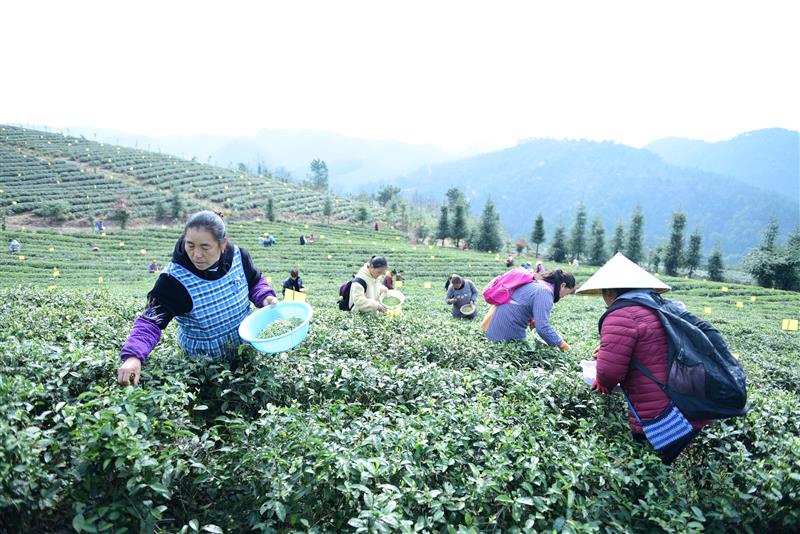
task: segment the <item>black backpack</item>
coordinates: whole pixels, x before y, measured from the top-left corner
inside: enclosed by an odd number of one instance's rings
[[[339,310],[350,312],[353,306],[350,302],[350,292],[352,284],[354,281],[363,287],[366,292],[367,286],[366,281],[359,277],[353,277],[348,281],[341,285],[339,289]]]
[[[629,306],[640,305],[656,311],[667,334],[669,343],[669,354],[667,384],[660,383],[646,367],[634,359],[632,364],[660,387],[689,420],[718,419],[735,417],[745,415],[747,397],[744,372],[740,362],[733,357],[719,331],[707,322],[690,313],[681,303],[664,299],[653,291],[651,300],[639,297],[627,298],[623,295],[611,305],[599,320],[599,329],[608,314],[614,310]]]

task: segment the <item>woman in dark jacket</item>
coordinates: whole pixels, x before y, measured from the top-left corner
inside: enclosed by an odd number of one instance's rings
[[[191,216],[180,239],[176,243],[171,262],[167,263],[148,295],[148,302],[142,315],[135,320],[132,330],[120,351],[123,362],[118,371],[118,383],[139,383],[141,368],[160,339],[162,331],[174,317],[178,323],[178,342],[182,349],[191,356],[214,358],[223,356],[241,343],[238,333],[238,326],[249,313],[251,302],[258,307],[277,304],[276,292],[269,286],[253,263],[249,253],[228,240],[225,225],[221,217],[211,211],[202,211]]]
[[[387,272],[384,276],[384,277],[382,281],[383,285],[388,289],[391,290],[395,288],[394,283],[393,275],[394,271],[390,272]]]
[[[454,274],[451,278],[451,282],[447,291],[445,302],[452,305],[451,313],[453,317],[471,319],[475,318],[477,314],[477,307],[478,291],[474,283],[470,280]],[[461,314],[461,308],[467,305],[474,306],[474,311],[468,315]]]
[[[299,272],[296,268],[290,271],[290,277],[284,280],[282,288],[282,295],[286,296],[285,295],[286,289],[298,292],[305,292],[306,290],[302,280],[299,276]]]

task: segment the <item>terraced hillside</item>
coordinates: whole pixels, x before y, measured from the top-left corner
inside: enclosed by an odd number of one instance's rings
[[[169,205],[173,194],[179,193],[188,209],[208,207],[238,216],[264,216],[268,198],[273,200],[276,212],[294,218],[322,217],[325,202],[329,195],[289,181],[281,181],[271,174],[258,175],[221,168],[158,153],[99,143],[81,138],[5,125],[0,127],[0,207],[9,215],[40,212],[46,204],[61,200],[66,202],[65,217],[69,219],[110,218],[116,200],[121,196],[126,197],[134,217],[152,219],[156,214],[156,204]],[[348,197],[331,196],[333,220],[354,220],[357,209],[362,203]],[[372,216],[386,221],[387,214],[381,207],[373,205],[370,209]]]

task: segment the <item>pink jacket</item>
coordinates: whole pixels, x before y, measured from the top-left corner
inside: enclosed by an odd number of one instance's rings
[[[655,311],[642,306],[630,306],[615,310],[607,315],[602,325],[600,350],[597,356],[597,380],[601,385],[610,389],[619,383],[626,391],[640,418],[646,420],[658,416],[669,405],[669,398],[655,383],[632,365],[631,361],[632,357],[649,369],[656,378],[663,383],[667,380],[668,348],[668,337]],[[633,433],[642,434],[642,428],[629,409],[629,422]],[[690,421],[695,428],[702,428],[712,421]]]

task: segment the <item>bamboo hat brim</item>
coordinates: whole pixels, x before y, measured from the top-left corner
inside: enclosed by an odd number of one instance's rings
[[[648,272],[619,252],[577,289],[576,294],[587,295],[600,295],[603,289],[614,289],[618,288],[627,289],[652,289],[661,294],[672,289],[671,287]]]

